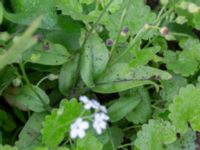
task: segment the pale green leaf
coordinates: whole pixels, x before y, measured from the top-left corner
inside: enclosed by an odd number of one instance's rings
[[[162,146],[165,144],[170,144],[176,140],[176,135],[175,128],[168,122],[160,120],[151,120],[148,122],[149,123],[142,126],[142,130],[137,133],[137,138],[135,141],[135,146],[140,150],[164,150],[166,149]]]
[[[103,144],[99,142],[97,138],[96,137],[91,135],[92,134],[87,134],[86,137],[85,137],[82,139],[78,139],[77,142],[75,150],[102,150],[103,146]]]
[[[136,97],[124,97],[117,99],[119,100],[115,100],[115,102],[110,106],[108,110],[108,114],[110,118],[111,122],[115,122],[121,120],[123,118],[136,107],[137,107],[140,102],[140,101],[139,97],[135,96]]]
[[[169,117],[173,123],[176,127],[179,132],[183,133],[188,132],[186,131],[190,128],[187,126],[191,125],[192,129],[195,131],[200,131],[200,109],[200,89],[195,87],[192,85],[188,85],[187,87],[183,88],[181,88],[178,95],[173,99],[173,103],[169,106],[169,110],[170,112]]]
[[[41,15],[43,15],[44,16],[40,25],[41,28],[50,29],[54,28],[56,26],[57,22],[57,16],[56,11],[55,4],[54,0],[15,0],[11,0],[11,3],[16,10],[15,9],[15,13],[11,13],[5,12],[5,15],[6,19],[15,23],[26,25],[30,25],[31,22],[36,18]]]
[[[78,100],[73,99],[69,101],[69,100],[64,99],[61,103],[59,109],[53,109],[50,115],[48,115],[43,123],[42,134],[42,142],[47,146],[51,148],[55,148],[56,146],[60,144],[60,143],[63,139],[65,135],[69,130],[71,124],[76,118],[80,116],[81,112],[83,111],[83,107],[76,101]]]
[[[180,74],[187,77],[188,76],[193,75],[197,70],[198,64],[199,66],[198,62],[193,56],[190,51],[186,50],[185,50],[181,52],[175,52],[177,53],[170,51],[165,51],[164,54],[164,61],[166,64],[168,69],[173,71],[175,73]]]
[[[22,87],[19,92],[16,96],[16,100],[19,101],[17,102],[29,109],[36,112],[41,112],[46,110],[50,100],[49,99],[49,98],[43,90],[38,87],[34,86],[31,87],[27,85],[26,85]]]
[[[26,123],[19,135],[19,140],[15,143],[16,147],[17,147],[21,150],[32,150],[38,146],[36,145],[40,145],[41,143],[41,137],[40,130],[42,126],[42,122],[47,114],[48,113],[34,113]]]
[[[153,82],[149,80],[156,78],[157,78],[160,80],[167,80],[171,78],[171,75],[167,72],[154,68],[146,66],[136,67],[138,68],[130,67],[128,64],[124,63],[118,63],[108,68],[107,68],[105,72],[96,80],[96,85],[93,89],[94,91],[102,93],[109,93],[122,91],[135,87],[148,84],[152,84],[156,86],[157,85]]]
[[[41,45],[36,48],[26,51],[23,55],[23,59],[28,62],[39,64],[46,65],[61,65],[65,63],[69,60],[70,55],[64,46],[57,44],[49,43],[49,48],[48,50],[44,50]]]
[[[95,84],[93,82],[95,78],[96,78],[103,72],[106,67],[107,63],[109,59],[109,52],[104,43],[98,35],[92,34],[88,39],[84,47],[84,51],[82,55],[81,56],[81,69],[80,67],[81,76],[83,80],[87,86],[91,87]]]
[[[59,89],[63,95],[69,95],[69,93],[68,93],[75,83],[77,78],[77,73],[78,61],[79,57],[77,56],[75,56],[75,58],[68,61],[70,62],[65,63],[62,67],[60,71],[59,80]]]
[[[196,150],[196,146],[195,142],[196,138],[196,133],[190,130],[191,131],[189,131],[186,133],[182,135],[181,136],[178,140],[173,143],[167,146],[167,150]]]
[[[4,53],[5,54],[0,55],[0,69],[1,69],[7,65],[17,61],[22,56],[23,52],[24,52],[31,47],[36,43],[36,38],[33,38],[32,35],[35,32],[39,25],[41,21],[42,17],[39,17],[38,19],[34,21],[31,25],[23,34],[23,35],[17,38],[9,50]]]
[[[178,95],[179,90],[182,86],[183,87],[187,85],[187,80],[181,76],[177,75],[173,75],[173,78],[171,80],[161,81],[162,89],[160,92],[160,94],[162,98],[164,101],[168,101],[171,102],[173,100],[174,96]]]
[[[0,146],[0,150],[19,150],[15,147],[12,147],[8,145],[3,145],[5,146],[1,145]]]
[[[139,97],[140,102],[135,109],[134,109],[129,113],[127,114],[126,118],[127,120],[136,124],[140,123],[144,123],[150,118],[152,110],[151,109],[150,97],[148,91],[143,87],[137,87],[139,88],[135,88],[132,90],[131,91],[132,96]]]

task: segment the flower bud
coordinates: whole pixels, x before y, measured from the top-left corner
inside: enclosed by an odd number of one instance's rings
[[[49,74],[48,77],[48,79],[52,81],[58,79],[58,75],[53,74]]]
[[[176,21],[177,24],[183,24],[187,22],[187,18],[184,16],[178,16],[175,21]]]
[[[190,13],[195,14],[193,13],[198,13],[200,9],[197,5],[193,3],[189,3],[188,8],[187,8]]]
[[[120,36],[124,36],[124,38],[127,34],[129,30],[128,27],[124,27],[121,32],[120,34],[122,35]]]
[[[112,47],[113,45],[113,40],[112,39],[108,39],[106,40],[106,44],[108,47]]]
[[[149,24],[145,24],[144,27],[145,30],[147,30],[151,27],[150,26]]]
[[[169,0],[160,0],[160,3],[163,5],[167,5],[169,2]]]
[[[19,87],[21,84],[21,78],[19,77],[15,79],[12,81],[13,86],[15,87]]]
[[[164,36],[168,35],[169,33],[169,31],[167,27],[164,27],[160,28],[159,32]]]

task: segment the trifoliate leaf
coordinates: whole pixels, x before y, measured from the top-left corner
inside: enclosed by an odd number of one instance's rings
[[[173,75],[173,78],[169,80],[161,81],[162,89],[160,92],[160,94],[162,98],[164,101],[168,101],[171,102],[173,100],[174,96],[178,95],[179,91],[180,88],[186,86],[187,84],[187,80],[181,76],[177,75]]]
[[[183,88],[181,88],[178,95],[173,99],[173,103],[169,106],[169,110],[170,112],[169,117],[173,123],[176,127],[179,132],[184,133],[188,131],[189,126],[191,126],[194,131],[200,131],[200,108],[200,89],[195,87],[192,85],[188,85],[187,87]]]
[[[77,142],[75,150],[102,150],[103,146],[103,144],[98,141],[98,140],[95,136],[88,134],[87,133],[86,137],[85,137],[82,139],[78,139]]]
[[[186,133],[182,135],[181,136],[178,140],[173,143],[167,146],[167,150],[196,150],[196,146],[195,142],[196,138],[196,133],[190,130],[191,131],[189,131]]]
[[[173,71],[175,73],[180,74],[187,77],[188,76],[192,75],[197,71],[198,63],[196,59],[193,56],[190,51],[186,50],[185,50],[181,52],[175,52],[177,53],[170,51],[165,51],[164,54],[164,61],[166,64],[168,69]]]
[[[135,146],[140,150],[162,150],[166,149],[163,147],[163,145],[172,143],[173,142],[176,140],[176,135],[175,128],[168,122],[160,120],[150,120],[149,123],[142,126],[142,130],[138,132],[136,141],[135,142]]]
[[[69,131],[71,123],[78,117],[80,116],[81,112],[83,112],[83,108],[82,105],[77,102],[77,100],[73,99],[69,101],[65,99],[61,102],[59,109],[53,109],[50,115],[46,116],[44,123],[43,121],[42,136],[42,142],[47,146],[51,148],[55,148],[56,146],[60,144],[60,143],[63,139],[65,135],[65,133]]]

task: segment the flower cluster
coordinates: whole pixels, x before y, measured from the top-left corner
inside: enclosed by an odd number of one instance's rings
[[[107,122],[109,119],[109,117],[107,115],[107,110],[105,106],[103,106],[97,101],[93,99],[91,101],[88,97],[84,96],[80,96],[79,100],[84,104],[84,108],[87,110],[94,110],[94,112],[91,117],[92,119],[92,126],[95,130],[97,134],[101,134],[107,127]],[[70,132],[70,137],[74,139],[78,137],[81,138],[83,138],[85,136],[85,132],[89,127],[89,122],[83,120],[83,118],[77,118],[75,122],[72,125],[71,123]]]

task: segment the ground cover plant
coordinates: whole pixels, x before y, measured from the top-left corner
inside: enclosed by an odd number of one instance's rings
[[[82,0],[0,0],[0,98],[1,102],[0,109],[0,150],[200,150],[200,40],[200,0]]]

